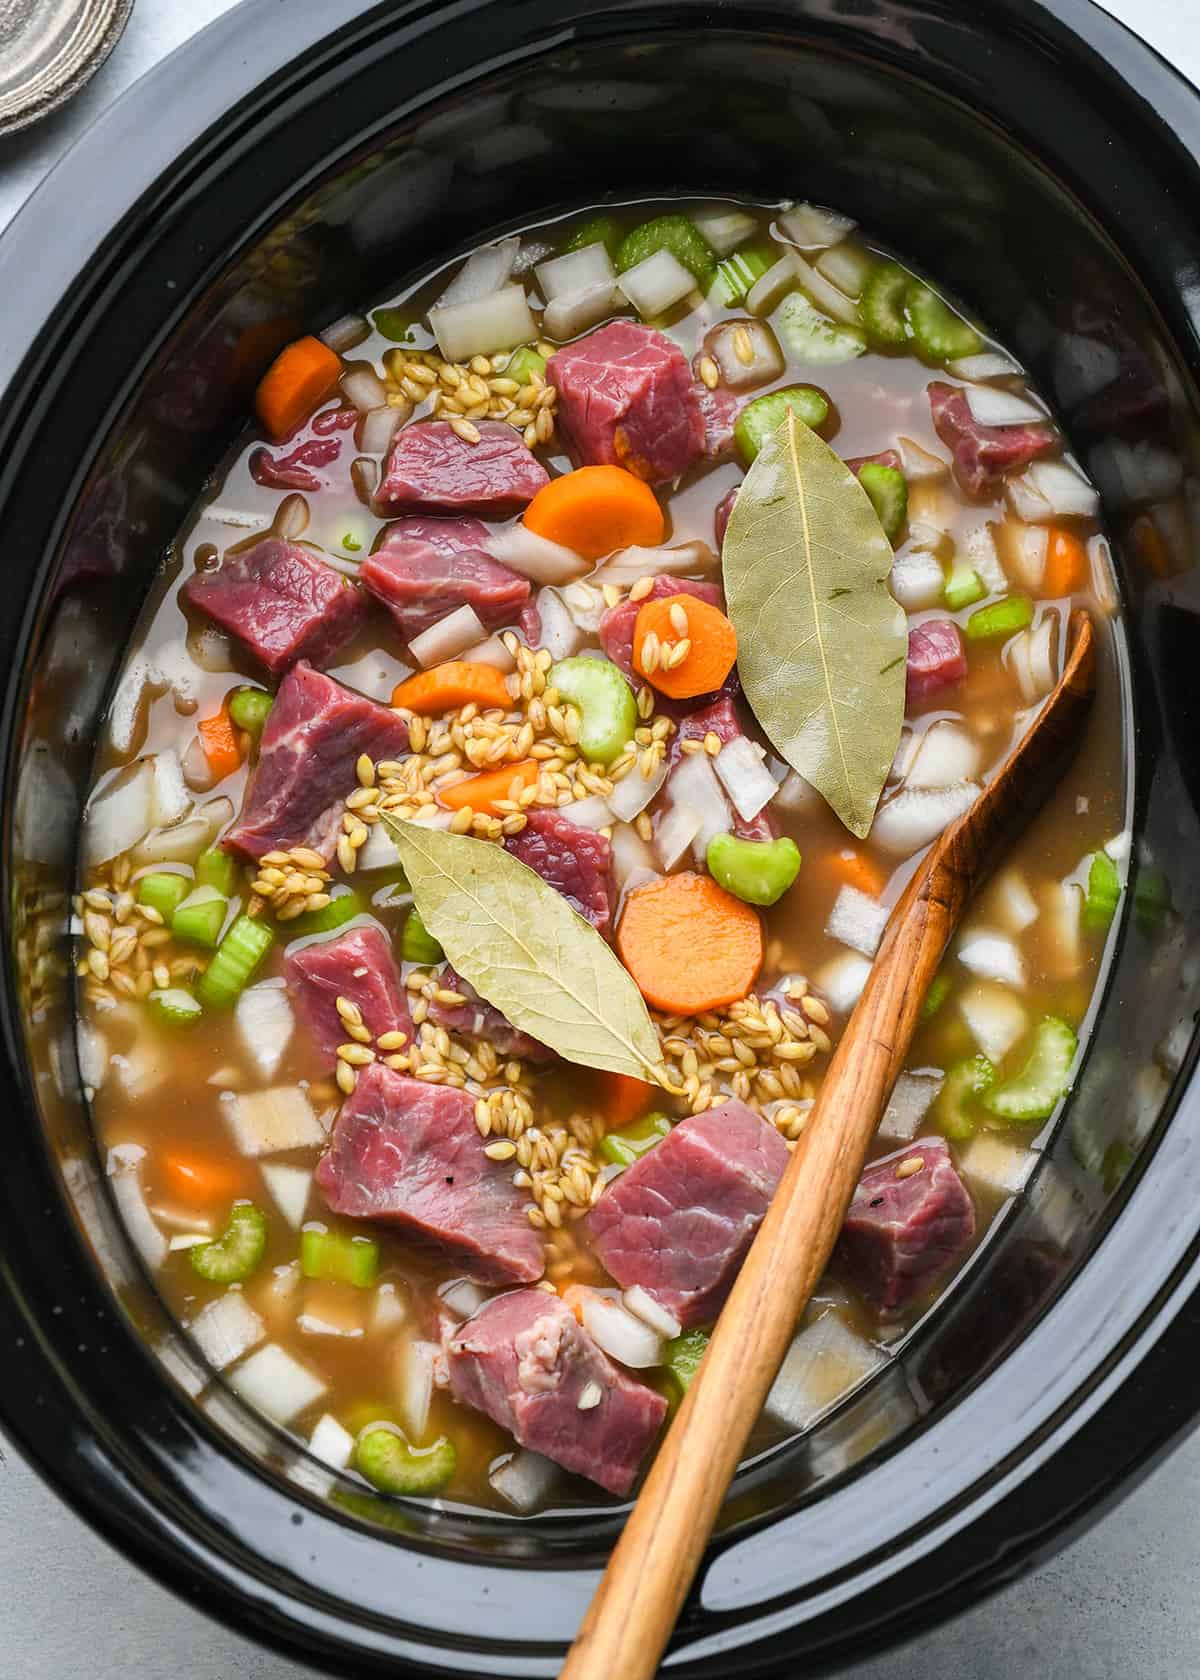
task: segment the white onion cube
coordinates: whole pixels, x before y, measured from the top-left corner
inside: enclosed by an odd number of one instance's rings
[[[1020,988],[1024,986],[1025,976],[1023,960],[1017,946],[1006,936],[989,932],[980,931],[968,935],[958,949],[957,958],[967,969],[985,979],[995,980]]]
[[[216,1370],[223,1370],[265,1338],[266,1330],[263,1320],[246,1301],[239,1289],[229,1289],[225,1294],[205,1307],[190,1325],[190,1332],[208,1363]]]
[[[816,979],[817,988],[837,1015],[848,1015],[860,997],[871,969],[870,960],[856,953],[848,951],[825,964]]]
[[[911,1142],[916,1136],[929,1110],[944,1084],[944,1077],[940,1070],[933,1069],[902,1073],[897,1080],[876,1134],[881,1140],[902,1143]]]
[[[957,998],[958,1008],[984,1056],[993,1062],[1000,1062],[1022,1037],[1028,1028],[1028,1015],[1019,1000],[1004,986],[993,981],[981,980],[965,988]]]
[[[980,1131],[958,1151],[958,1167],[964,1178],[981,1188],[1003,1196],[1015,1195],[1022,1190],[1037,1159],[1036,1152],[1008,1141],[998,1132]]]
[[[764,1411],[772,1419],[796,1431],[806,1429],[885,1361],[879,1350],[848,1327],[835,1311],[829,1311],[799,1334],[792,1343],[765,1403]]]
[[[324,1381],[276,1344],[270,1343],[250,1355],[234,1372],[230,1379],[231,1385],[243,1400],[281,1425],[285,1425],[315,1402],[326,1390]]]
[[[891,911],[869,895],[850,885],[841,888],[833,905],[825,931],[828,937],[857,951],[866,957],[873,957],[876,953]]]
[[[297,1086],[281,1086],[258,1092],[223,1097],[222,1105],[239,1151],[248,1156],[255,1157],[280,1153],[299,1148],[319,1147],[326,1141],[325,1134],[304,1090]]]

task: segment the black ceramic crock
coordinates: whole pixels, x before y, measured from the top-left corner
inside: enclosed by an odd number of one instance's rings
[[[579,1509],[528,1522],[305,1493],[294,1448],[215,1385],[194,1405],[199,1367],[145,1282],[112,1215],[94,1154],[72,1046],[65,907],[97,726],[151,573],[245,411],[246,394],[282,335],[320,326],[482,235],[571,205],[671,192],[808,197],[844,208],[959,292],[1030,366],[1102,489],[1123,591],[1134,845],[1131,898],[1071,1111],[990,1245],[874,1383],[798,1442],[747,1468],[666,1662],[681,1678],[818,1671],[915,1632],[1026,1566],[1115,1494],[1192,1422],[1200,1399],[1200,1096],[1192,1086],[1192,1028],[1200,997],[1196,528],[1200,279],[1200,99],[1147,49],[1084,0],[766,0],[734,6],[679,0],[457,0],[450,4],[249,0],[149,76],[97,123],[0,241],[0,667],[4,761],[4,1167],[0,1177],[0,1420],[34,1465],[107,1538],[191,1600],[299,1656],[353,1673],[544,1676],[557,1670],[619,1519]],[[1122,1140],[1132,1163],[1119,1186],[1095,1171],[1105,1146]],[[1153,504],[1171,540],[1147,545],[1142,515]]]

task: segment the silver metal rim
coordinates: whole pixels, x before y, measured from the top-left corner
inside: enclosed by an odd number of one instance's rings
[[[75,94],[101,66],[123,33],[135,0],[84,0],[79,25],[59,52],[34,79],[0,98],[0,134],[10,133],[31,125],[58,108]]]

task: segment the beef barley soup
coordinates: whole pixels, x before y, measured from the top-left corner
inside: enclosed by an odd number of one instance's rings
[[[1096,496],[1020,367],[950,302],[834,211],[670,202],[573,217],[484,246],[386,304],[284,346],[258,388],[255,416],[168,557],[113,700],[86,829],[78,911],[81,1062],[117,1203],[163,1296],[221,1378],[331,1466],[385,1494],[437,1496],[518,1512],[630,1492],[684,1389],[808,1114],[895,902],[923,849],[970,804],[1057,679],[1070,607],[1087,604],[1101,630],[1116,606]],[[803,1429],[866,1376],[954,1279],[1034,1160],[1030,1147],[1065,1098],[1126,872],[1127,836],[1111,637],[1089,740],[1056,795],[975,903],[936,980],[831,1265],[768,1402],[755,1447]]]

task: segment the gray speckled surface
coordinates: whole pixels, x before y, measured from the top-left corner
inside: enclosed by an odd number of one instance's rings
[[[1101,1524],[1040,1570],[908,1648],[858,1665],[853,1680],[1094,1680],[1193,1680],[1199,1673],[1196,1591],[1200,1573],[1200,1438],[1193,1438]],[[0,1672],[5,1680],[261,1680],[310,1680],[318,1671],[275,1656],[211,1623],[132,1568],[79,1522],[9,1450],[0,1463]],[[230,0],[137,0],[133,20],[113,56],[75,103],[36,128],[0,142],[0,229],[92,116],[150,66],[234,2]],[[1170,60],[1200,82],[1200,34],[1194,0],[1109,0],[1108,9],[1137,29]]]

